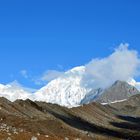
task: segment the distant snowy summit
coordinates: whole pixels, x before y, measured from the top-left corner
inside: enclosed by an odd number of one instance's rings
[[[26,100],[24,99],[32,98],[32,94],[25,90],[20,86],[15,85],[11,83],[12,84],[8,84],[6,85],[0,84],[0,97],[4,97],[11,101],[15,101],[17,99],[21,99]]]
[[[79,67],[76,67],[66,72],[61,76],[53,80],[44,87],[35,93],[35,96],[37,100],[46,101],[50,103],[53,103],[58,104],[64,106],[71,107],[80,105],[81,102],[86,95],[88,93],[93,89],[83,87],[81,84],[81,82],[83,75],[85,72],[85,67],[83,66]]]
[[[108,87],[109,88],[103,89],[102,87],[98,88],[96,88],[89,86],[84,86],[82,83],[83,77],[85,73],[85,67],[83,66],[79,66],[81,67],[76,67],[66,72],[59,77],[55,79],[50,82],[45,86],[36,92],[33,93],[29,92],[25,89],[24,88],[17,84],[0,85],[0,96],[5,97],[10,100],[13,101],[17,99],[26,99],[28,98],[32,100],[42,101],[59,105],[69,107],[69,108],[78,106],[84,104],[91,103],[89,102],[97,101],[103,103],[109,103],[120,100],[124,100],[135,94],[139,94],[140,84],[139,82],[137,82],[133,79],[129,79],[125,82],[121,81],[117,81]]]
[[[140,82],[136,82],[133,78],[129,78],[127,82],[129,84],[132,86],[136,87],[140,92]]]

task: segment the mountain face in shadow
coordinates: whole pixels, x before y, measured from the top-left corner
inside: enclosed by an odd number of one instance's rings
[[[113,85],[105,90],[102,94],[102,95],[99,96],[99,98],[97,98],[97,102],[104,103],[110,103],[116,101],[124,100],[129,98],[130,97],[134,95],[140,94],[140,93],[135,87],[130,85],[126,82],[122,81],[116,81]]]

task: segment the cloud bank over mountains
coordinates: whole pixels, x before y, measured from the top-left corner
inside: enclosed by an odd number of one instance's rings
[[[110,55],[107,57],[99,59],[101,58],[98,58],[94,59],[87,64],[85,66],[85,74],[82,81],[83,85],[93,87],[99,88],[100,87],[104,88],[109,86],[117,80],[123,81],[127,81],[130,78],[134,78],[138,76],[139,76],[140,60],[139,56],[137,51],[128,49],[128,44],[122,44],[117,48],[116,48],[114,52]]]

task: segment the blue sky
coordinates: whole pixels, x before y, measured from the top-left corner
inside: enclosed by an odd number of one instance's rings
[[[69,1],[63,0],[53,0],[49,1],[45,0],[16,0],[18,1],[5,0],[0,2],[0,83],[8,83],[15,80],[28,87],[38,88],[42,85],[35,85],[34,80],[43,74],[46,70],[56,70],[63,71],[71,68],[75,66],[82,65],[88,63],[92,58],[108,56],[113,50],[113,48],[117,46],[121,43],[129,43],[131,48],[135,49],[140,52],[140,4],[140,0],[105,0],[73,0]]]

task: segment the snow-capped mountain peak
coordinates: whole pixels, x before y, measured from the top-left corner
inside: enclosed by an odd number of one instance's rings
[[[81,102],[87,94],[88,93],[89,93],[94,89],[88,88],[86,88],[81,85],[81,81],[84,73],[85,71],[85,67],[83,66],[79,67],[76,67],[64,73],[64,75],[54,80],[53,80],[44,87],[37,92],[35,94],[35,98],[38,100],[40,100],[52,103],[58,104],[64,106],[70,107],[74,107],[80,105]],[[93,96],[95,96],[94,92],[91,93],[93,93],[91,98],[93,98]],[[88,102],[88,99],[85,100]],[[97,91],[96,89],[96,93],[97,95]]]
[[[64,73],[73,73],[78,74],[76,73],[83,74],[85,71],[85,66],[77,66],[79,67],[75,67],[71,69]]]

